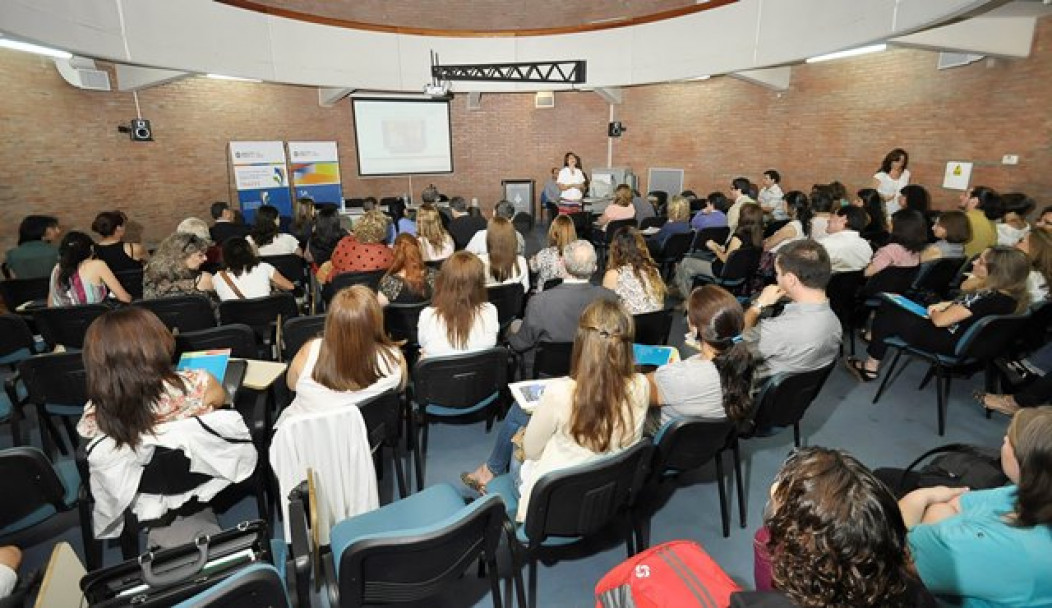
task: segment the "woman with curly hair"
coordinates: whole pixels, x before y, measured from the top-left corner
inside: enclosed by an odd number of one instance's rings
[[[446,259],[454,252],[455,246],[453,239],[443,226],[440,212],[431,202],[420,205],[416,215],[416,229],[422,251],[424,261],[438,261]]]
[[[59,307],[98,303],[104,301],[110,293],[121,302],[129,303],[133,299],[122,286],[106,263],[94,258],[94,243],[88,235],[77,231],[71,231],[62,240],[59,247],[59,259],[51,274],[48,302],[48,307]]]
[[[401,233],[395,239],[393,251],[393,263],[380,281],[378,298],[381,306],[386,306],[390,303],[407,304],[423,302],[430,299],[434,286],[436,271],[424,264],[421,253],[421,245],[416,236],[406,233]]]
[[[385,243],[388,225],[387,217],[376,209],[365,213],[353,226],[352,234],[341,239],[332,253],[331,261],[331,272],[326,276],[325,280],[343,272],[359,272],[388,269],[393,261],[393,252]]]
[[[622,228],[614,236],[611,242],[608,268],[603,276],[602,286],[614,291],[630,314],[643,314],[660,310],[664,307],[666,287],[659,270],[651,257],[644,239],[636,228]]]
[[[214,291],[213,277],[210,273],[201,271],[201,266],[207,259],[207,252],[211,243],[193,234],[175,233],[166,238],[159,246],[144,269],[144,298],[152,298],[187,295],[211,295]]]
[[[1052,607],[1052,503],[1052,406],[1021,409],[1011,420],[1001,448],[1001,467],[1011,483],[1001,488],[970,491],[966,488],[933,487],[916,490],[901,499],[899,505],[908,532],[908,541],[921,579],[933,593],[953,597],[953,605]]]
[[[757,535],[757,592],[740,592],[731,596],[731,607],[751,606],[817,608],[894,608],[935,607],[935,602],[920,581],[913,566],[906,540],[907,530],[894,496],[869,470],[846,452],[820,447],[806,447],[795,450],[786,460],[774,481],[763,527]],[[769,559],[770,572],[761,566]]]

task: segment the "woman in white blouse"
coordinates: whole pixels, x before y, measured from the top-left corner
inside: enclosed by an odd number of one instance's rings
[[[264,297],[271,294],[272,287],[286,291],[294,290],[294,285],[270,264],[259,260],[252,247],[244,237],[231,237],[224,242],[222,248],[225,269],[220,271],[213,279],[213,284],[220,300],[249,299]]]
[[[255,247],[260,256],[271,256],[293,254],[303,256],[297,237],[279,231],[280,217],[278,209],[270,205],[263,205],[256,210],[255,222],[251,233],[248,238],[249,242]]]
[[[455,248],[453,239],[443,227],[438,209],[432,203],[425,203],[418,209],[416,217],[417,234],[421,247],[424,261],[438,261],[446,259],[453,253]]]
[[[458,251],[445,261],[437,278],[432,298],[432,305],[421,311],[418,322],[418,340],[422,357],[458,354],[491,348],[496,345],[499,324],[496,307],[488,302],[485,284],[484,265],[478,257],[466,251]]]
[[[518,241],[514,227],[510,221],[500,216],[496,216],[489,221],[486,232],[487,253],[478,255],[485,266],[486,286],[504,285],[518,283],[522,284],[524,292],[529,290],[529,273],[526,259],[517,253],[518,249]]]
[[[873,188],[877,190],[886,206],[886,217],[889,217],[901,208],[898,201],[899,191],[910,182],[910,173],[908,169],[908,153],[900,148],[895,148],[887,154],[881,164],[880,170],[873,177]]]

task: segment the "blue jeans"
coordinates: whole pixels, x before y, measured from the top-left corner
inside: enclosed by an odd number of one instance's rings
[[[520,429],[528,424],[530,416],[515,402],[507,413],[498,431],[493,449],[485,464],[493,475],[500,475],[508,471],[513,452],[512,438]]]

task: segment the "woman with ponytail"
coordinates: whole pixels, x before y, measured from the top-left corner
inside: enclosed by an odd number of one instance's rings
[[[646,431],[655,432],[664,424],[674,419],[688,417],[715,419],[729,419],[737,423],[745,421],[752,411],[750,394],[754,367],[753,357],[740,337],[744,327],[744,314],[741,306],[734,296],[718,286],[708,285],[693,290],[687,301],[687,319],[690,336],[697,340],[701,352],[690,358],[663,366],[648,375],[651,387],[649,404],[661,410],[651,410]]]

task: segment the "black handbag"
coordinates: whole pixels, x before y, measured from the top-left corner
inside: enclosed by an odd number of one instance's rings
[[[1001,468],[999,455],[996,451],[967,444],[954,443],[941,446],[928,451],[917,458],[901,473],[898,484],[900,495],[907,493],[912,489],[942,485],[952,487],[967,487],[973,490],[994,488],[1004,486],[1008,481]],[[922,467],[920,465],[933,456],[930,462]]]
[[[88,574],[81,579],[80,586],[90,608],[115,608],[129,606],[140,608],[168,607],[202,592],[247,566],[260,561],[273,563],[266,523],[260,520],[239,523],[235,528],[209,536],[201,536],[191,543],[154,552],[149,551],[132,560]]]

